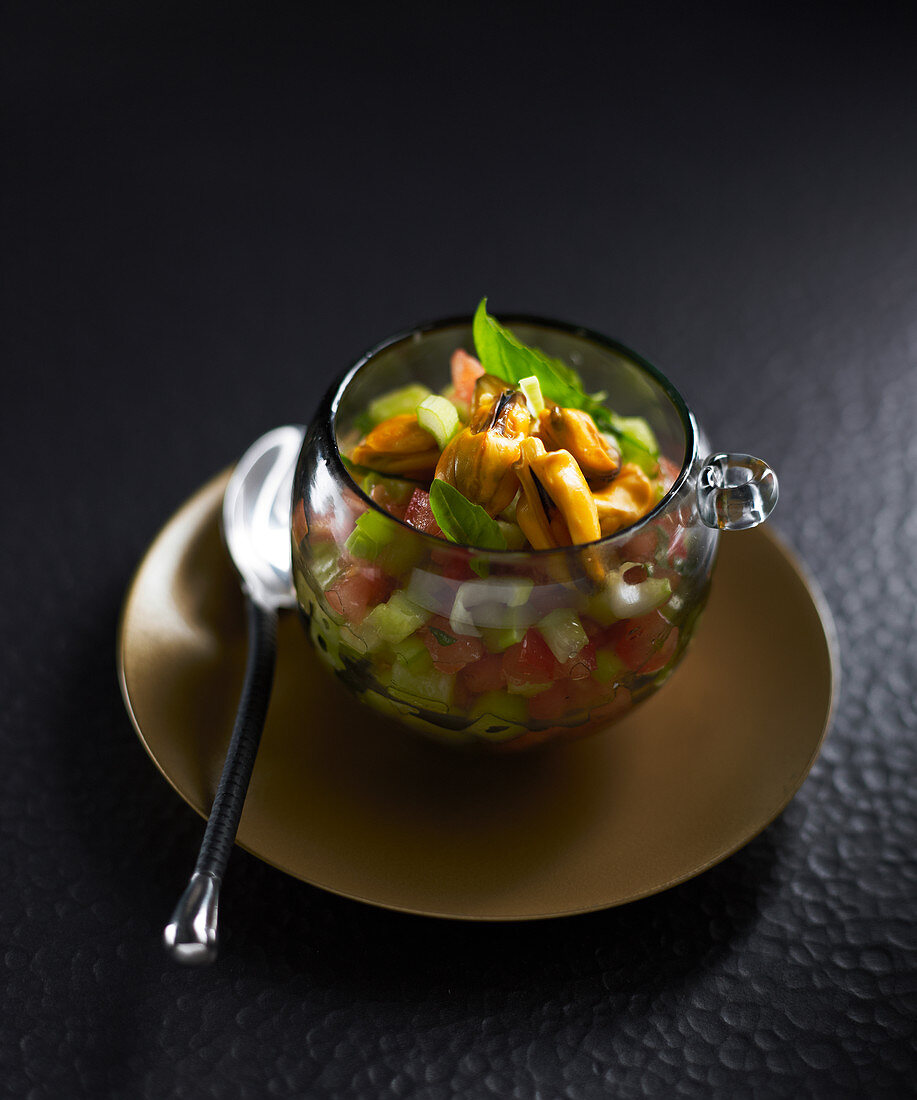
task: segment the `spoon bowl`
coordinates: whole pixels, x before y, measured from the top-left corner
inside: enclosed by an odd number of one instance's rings
[[[247,591],[260,605],[279,609],[295,607],[296,598],[292,580],[290,529],[290,509],[293,473],[305,431],[301,426],[283,426],[264,434],[247,450],[235,467],[223,497],[222,530],[229,553]]]

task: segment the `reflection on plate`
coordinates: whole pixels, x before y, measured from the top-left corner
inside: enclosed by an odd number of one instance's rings
[[[740,848],[777,816],[800,786],[816,757],[829,720],[834,688],[831,636],[817,597],[789,553],[766,528],[724,537],[710,602],[690,652],[664,689],[607,732],[532,753],[496,757],[464,755],[401,732],[358,704],[313,657],[295,615],[281,620],[275,690],[237,841],[246,849],[289,874],[338,894],[395,909],[454,918],[504,920],[542,918],[609,907],[657,892],[700,872]],[[180,795],[203,816],[212,802],[242,683],[246,641],[242,598],[217,528],[225,474],[200,489],[161,531],[138,569],[123,608],[118,650],[121,686],[132,721],[149,754]]]

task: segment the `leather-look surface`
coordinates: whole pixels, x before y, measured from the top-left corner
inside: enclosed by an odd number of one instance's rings
[[[646,6],[565,5],[542,17],[516,5],[346,5],[330,16],[309,5],[34,5],[8,6],[0,38],[5,85],[2,227],[4,508],[0,614],[0,975],[0,1083],[14,1097],[424,1097],[897,1097],[915,1094],[917,999],[917,584],[917,161],[913,26],[906,6]],[[113,665],[118,606],[138,558],[177,505],[267,428],[307,417],[328,380],[368,345],[417,319],[470,311],[484,292],[494,308],[566,317],[623,339],[678,381],[716,449],[753,452],[771,460],[782,480],[776,523],[819,580],[836,620],[843,675],[833,728],[811,776],[781,818],[727,862],[671,891],[619,909],[545,923],[466,924],[400,915],[330,896],[234,851],[221,899],[222,956],[211,970],[181,970],[163,954],[160,933],[194,863],[202,824],[149,763],[122,707]]]

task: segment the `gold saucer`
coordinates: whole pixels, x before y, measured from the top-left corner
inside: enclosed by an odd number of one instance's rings
[[[278,869],[335,893],[392,909],[461,919],[504,920],[544,918],[605,908],[656,893],[703,871],[742,847],[777,816],[800,787],[817,755],[831,715],[835,681],[831,624],[819,596],[788,551],[767,528],[723,536],[712,595],[691,651],[663,689],[613,728],[581,740],[508,756],[467,755],[402,732],[356,702],[315,659],[294,614],[281,618],[274,694],[238,835],[238,844]],[[217,519],[228,472],[212,480],[183,506],[157,537],[138,568],[123,605],[118,644],[119,679],[130,718],[153,761],[184,800],[205,817],[214,795],[242,684],[246,641],[243,605],[236,577],[220,539]]]

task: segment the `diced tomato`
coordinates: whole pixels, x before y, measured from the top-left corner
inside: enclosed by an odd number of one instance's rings
[[[675,654],[678,646],[679,634],[678,628],[673,626],[661,645],[649,662],[643,667],[642,671],[648,673],[656,673],[666,666]]]
[[[342,509],[344,518],[331,511],[314,513],[307,519],[304,509],[301,521],[305,526],[312,542],[324,542],[343,541],[348,536],[354,525],[354,520],[348,511]]]
[[[678,641],[678,629],[668,622],[657,610],[641,617],[622,621],[610,628],[609,635],[621,660],[633,671],[652,673],[662,668],[674,654]]]
[[[631,691],[622,686],[618,686],[612,699],[607,702],[601,704],[593,709],[591,715],[593,722],[608,722],[618,717],[629,709],[632,703]]]
[[[429,493],[422,489],[416,487],[409,501],[403,517],[404,522],[425,533],[442,538],[443,534],[436,521],[429,503]]]
[[[658,460],[661,475],[666,491],[668,491],[677,479],[680,472],[680,466],[661,454]]]
[[[658,547],[657,530],[653,524],[635,533],[621,549],[621,554],[624,560],[640,563],[649,563],[655,559]]]
[[[299,497],[297,500],[292,512],[292,534],[294,543],[298,546],[306,536],[309,530],[308,523],[305,513],[303,498]]]
[[[453,683],[452,706],[456,711],[468,711],[473,705],[475,697],[468,688],[463,679],[461,674],[455,676]]]
[[[528,698],[528,708],[531,718],[538,721],[561,722],[573,712],[590,708],[598,697],[597,686],[592,680],[568,679],[557,680],[548,690]]]
[[[528,699],[528,708],[530,717],[536,721],[557,722],[572,710],[577,709],[575,699],[575,684],[568,680],[555,683],[545,691],[533,696]]]
[[[503,668],[509,685],[521,686],[536,683],[551,683],[561,675],[561,665],[556,659],[539,631],[533,628],[527,631],[522,641],[507,648],[503,655]]]
[[[493,691],[499,690],[505,686],[506,681],[502,658],[502,654],[492,654],[481,658],[466,666],[462,671],[461,679],[472,694],[478,695]]]
[[[574,680],[585,680],[596,668],[596,644],[591,640],[573,657],[561,665],[562,675]]]
[[[429,650],[435,668],[440,672],[457,673],[472,663],[480,660],[486,653],[483,641],[479,638],[454,633],[450,628],[447,619],[435,620],[431,627],[423,627],[417,632]]]
[[[378,567],[362,563],[350,567],[345,575],[326,591],[325,595],[331,609],[349,622],[359,625],[371,609],[387,599],[395,582]]]
[[[430,554],[431,561],[437,564],[439,574],[444,578],[462,581],[472,579],[476,576],[470,565],[469,556],[465,551],[446,548],[440,549],[436,548]]]
[[[476,380],[486,372],[478,359],[461,349],[457,349],[453,352],[450,362],[452,381],[456,400],[468,405],[472,402]]]
[[[584,615],[580,615],[580,620],[587,635],[590,639],[603,632],[604,628],[594,620]]]

